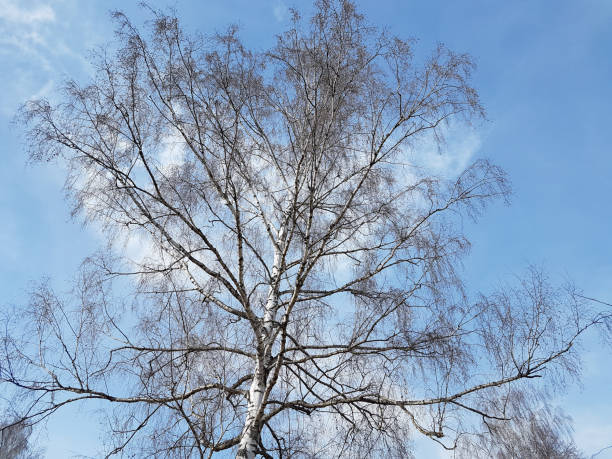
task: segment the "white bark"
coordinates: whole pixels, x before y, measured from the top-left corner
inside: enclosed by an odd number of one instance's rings
[[[249,392],[248,410],[242,435],[239,445],[239,449],[236,458],[254,459],[256,455],[259,432],[257,416],[263,401],[263,397],[266,387],[265,362],[258,357],[256,364],[255,374]]]
[[[278,307],[278,290],[280,267],[282,260],[282,248],[284,236],[284,228],[281,228],[278,234],[278,240],[274,250],[274,257],[271,283],[262,324],[257,331],[258,335],[258,347],[254,375],[249,391],[249,396],[246,419],[236,458],[255,459],[260,432],[259,419],[261,417],[263,400],[267,385],[267,368],[271,358],[271,352],[274,338],[273,333],[273,327]]]

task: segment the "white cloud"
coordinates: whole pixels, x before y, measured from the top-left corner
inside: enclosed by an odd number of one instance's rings
[[[283,22],[287,16],[288,10],[287,6],[283,3],[279,2],[274,6],[273,11],[274,16],[278,22]]]
[[[94,34],[87,14],[76,24],[71,15],[76,4],[72,1],[66,2],[54,2],[9,0],[0,0],[0,69],[0,84],[5,89],[0,104],[0,116],[11,117],[22,102],[32,98],[51,96],[54,82],[63,79],[66,74],[78,76],[77,70],[90,70],[89,65],[83,57],[84,53],[83,48]]]
[[[449,177],[454,177],[460,174],[469,164],[473,159],[480,148],[482,143],[481,136],[474,128],[464,124],[451,124],[440,133],[444,141],[440,146],[433,136],[427,137],[415,145],[413,157],[414,162],[417,167],[423,168],[427,171],[439,176]]]
[[[0,19],[10,22],[20,24],[30,24],[55,21],[56,17],[55,12],[49,4],[26,5],[30,7],[23,7],[24,3],[13,0],[0,0]]]
[[[120,244],[117,244],[116,250],[121,249],[126,258],[136,265],[159,259],[159,252],[150,236],[144,233],[139,234],[139,233],[132,231],[122,231],[119,236]]]
[[[162,147],[158,154],[159,168],[162,173],[167,174],[174,168],[179,167],[184,163],[184,154],[185,142],[181,135],[177,132],[175,132],[165,137],[161,142]]]

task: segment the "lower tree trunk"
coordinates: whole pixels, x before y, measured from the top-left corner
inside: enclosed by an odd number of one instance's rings
[[[250,387],[246,418],[236,458],[244,459],[254,459],[256,455],[260,441],[261,427],[257,414],[260,411],[267,385],[267,368],[271,358],[273,324],[278,306],[278,287],[277,283],[281,261],[281,246],[284,236],[284,228],[280,228],[277,245],[274,250],[274,260],[272,268],[272,277],[264,314],[262,327],[255,330],[258,335],[258,355],[256,360],[254,376]]]
[[[236,458],[250,459],[254,459],[258,448],[260,433],[260,426],[256,416],[261,406],[266,386],[265,381],[265,364],[258,359],[255,374],[249,390],[249,396],[247,414]]]

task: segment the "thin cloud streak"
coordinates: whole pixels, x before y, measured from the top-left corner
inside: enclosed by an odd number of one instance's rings
[[[24,3],[13,0],[0,0],[0,19],[17,24],[31,24],[45,22],[54,22],[56,18],[55,12],[51,6],[47,4],[39,4],[31,8],[23,8],[19,5]]]
[[[19,2],[15,0],[0,0],[0,65],[4,70],[0,75],[0,83],[5,90],[4,96],[0,102],[0,115],[10,119],[15,113],[20,104],[31,98],[44,97],[51,94],[54,82],[62,80],[64,74],[75,73],[73,69],[88,69],[87,60],[83,58],[83,51],[79,48],[83,43],[86,31],[90,28],[87,21],[81,23],[76,27],[68,27],[72,2],[64,2],[60,10],[42,2],[36,3]]]
[[[278,22],[283,22],[287,16],[288,10],[287,6],[282,2],[278,2],[274,7],[273,9],[273,13],[275,18]]]

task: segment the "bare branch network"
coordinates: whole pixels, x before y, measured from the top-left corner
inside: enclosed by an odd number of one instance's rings
[[[253,52],[244,47],[234,30],[210,37],[184,34],[175,16],[154,11],[148,34],[142,34],[122,13],[115,13],[121,47],[114,53],[100,51],[95,60],[97,74],[90,85],[67,82],[58,105],[36,99],[23,108],[33,160],[59,159],[68,169],[66,188],[77,212],[109,238],[109,248],[86,260],[70,296],[60,297],[44,284],[33,292],[28,310],[6,325],[0,379],[21,394],[26,422],[38,422],[67,404],[88,399],[104,400],[115,406],[108,455],[135,452],[138,457],[208,457],[222,451],[241,457],[410,457],[410,434],[423,434],[452,449],[484,426],[508,420],[507,403],[513,391],[530,387],[532,378],[566,375],[574,366],[573,346],[582,331],[609,318],[589,311],[583,297],[551,288],[536,269],[515,287],[475,300],[468,299],[455,269],[469,245],[461,230],[462,216],[476,217],[490,199],[508,197],[509,187],[504,171],[482,159],[452,179],[436,177],[419,165],[417,141],[440,135],[447,122],[467,122],[484,115],[476,91],[470,86],[471,58],[440,46],[422,63],[413,58],[413,42],[393,37],[369,25],[349,1],[318,1],[315,15],[306,22],[295,12],[292,25],[269,51]],[[145,244],[139,257],[129,256],[114,239]]]

